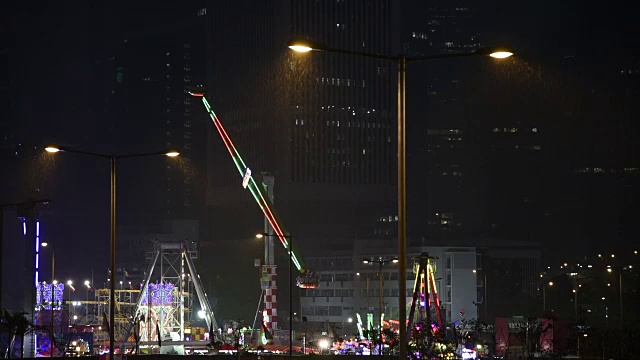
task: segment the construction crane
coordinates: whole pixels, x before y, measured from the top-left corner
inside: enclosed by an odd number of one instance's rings
[[[195,90],[188,93],[193,96],[201,98],[204,106],[207,112],[211,118],[242,178],[242,186],[250,191],[267,220],[285,249],[289,249],[289,245],[290,234],[287,232],[275,211],[274,207],[269,198],[262,187],[257,184],[252,175],[251,169],[246,165],[239,152],[206,98],[204,91],[197,91]],[[297,269],[301,274],[297,279],[297,285],[301,288],[317,288],[319,284],[318,276],[309,269],[305,268],[293,249],[291,249],[290,257]]]
[[[319,280],[316,273],[304,267],[291,245],[291,236],[282,224],[276,212],[272,202],[264,187],[259,185],[254,179],[251,169],[246,165],[239,152],[220,120],[213,110],[206,97],[203,87],[200,86],[189,92],[190,95],[201,98],[204,106],[230,155],[242,179],[242,184],[243,188],[248,189],[251,193],[273,231],[275,237],[279,239],[281,243],[288,252],[291,260],[300,274],[297,278],[297,286],[301,288],[317,288],[319,284]],[[265,308],[275,307],[275,303],[270,303],[276,296],[265,296]],[[275,279],[275,268],[274,264],[268,264],[271,266],[267,275],[270,279]],[[269,285],[267,287],[275,289],[274,281],[268,281]],[[271,328],[272,320],[269,319],[267,328]]]

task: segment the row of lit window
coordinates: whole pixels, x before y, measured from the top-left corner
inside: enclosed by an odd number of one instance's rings
[[[324,85],[346,86],[350,87],[351,86],[357,86],[358,82],[355,80],[350,79],[332,78],[327,78],[321,77],[323,78],[317,78],[316,80]],[[361,87],[366,87],[366,80],[361,80]]]
[[[398,220],[398,216],[396,215],[390,215],[386,216],[381,216],[378,220],[378,222],[397,222]]]
[[[502,129],[498,128],[494,128],[493,131],[495,133],[503,132],[506,133],[515,133],[519,132],[519,129],[517,128],[504,128]],[[530,131],[533,133],[537,133],[538,131],[538,129],[536,128],[532,128]]]
[[[364,113],[366,111],[367,114],[369,114],[376,111],[375,109],[367,110],[369,109],[365,109],[357,110],[354,106],[354,109],[351,109],[351,107],[347,107],[346,109],[343,107],[340,109],[337,110],[347,110],[353,113],[357,112],[356,111]],[[326,110],[335,109],[335,105],[328,105],[330,106],[326,106],[326,109],[325,108],[325,106],[321,106],[321,110]]]
[[[428,129],[427,132],[430,135],[445,135],[460,134],[464,132],[460,129]]]
[[[384,128],[391,128],[390,124],[375,123],[367,122],[351,122],[346,122],[346,127],[352,127],[359,128],[379,128],[377,129]],[[340,120],[326,120],[326,127],[340,127]],[[304,119],[295,119],[295,125],[304,126]],[[190,102],[185,101],[184,104],[186,105],[190,105]],[[169,98],[166,99],[169,100]]]
[[[575,171],[581,173],[591,173],[598,174],[611,173],[615,173],[616,171],[615,170],[610,168],[608,169],[597,167],[592,168],[588,167],[587,167],[579,169]],[[640,168],[632,167],[628,167],[630,168],[624,168],[620,171],[621,173],[630,174],[640,174]]]

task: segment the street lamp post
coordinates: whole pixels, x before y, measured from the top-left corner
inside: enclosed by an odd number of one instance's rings
[[[73,287],[73,282],[72,280],[68,280],[66,283],[68,287],[68,299],[67,303],[68,309],[68,315],[69,323],[71,323],[70,321],[71,313],[71,309],[74,309],[74,313],[75,313],[75,309],[72,306],[73,303],[71,297],[71,289],[72,291],[72,288],[75,293],[75,289]]]
[[[55,334],[54,325],[55,298],[55,292],[54,288],[57,283],[55,280],[55,250],[52,243],[50,246],[52,255],[51,272],[51,308],[50,331],[50,357],[53,357],[54,345],[54,338]],[[43,247],[48,247],[50,243],[42,242],[41,245]]]
[[[87,302],[85,306],[85,317],[88,317],[89,298],[89,292],[91,288],[91,285],[89,280],[85,280],[85,282],[84,283],[87,288],[87,293],[86,300]]]
[[[293,357],[292,356],[292,350],[293,328],[293,269],[293,262],[294,262],[292,245],[293,243],[293,236],[289,235],[284,236],[287,240],[288,245],[289,261],[289,307],[290,305],[289,314],[289,358]],[[265,233],[256,233],[256,238],[260,239],[266,237],[275,237],[278,235],[274,235]]]
[[[113,279],[110,280],[109,323],[109,352],[110,356],[114,356],[115,302],[115,280],[116,258],[116,160],[123,158],[140,157],[164,155],[171,157],[179,156],[179,152],[173,150],[151,153],[129,154],[122,155],[97,153],[78,150],[74,150],[52,146],[44,148],[48,153],[67,152],[103,158],[108,158],[110,161],[110,249],[110,267]]]
[[[407,331],[405,323],[406,315],[406,195],[406,149],[405,145],[406,135],[406,62],[411,62],[435,59],[471,56],[482,56],[486,55],[496,58],[506,58],[512,56],[513,52],[506,50],[497,50],[490,51],[485,49],[468,53],[457,53],[423,56],[408,57],[403,55],[395,56],[332,48],[303,39],[295,39],[288,42],[287,46],[291,49],[298,52],[308,52],[313,50],[340,53],[394,61],[398,64],[398,106],[397,110],[398,162],[398,235],[399,257],[399,323],[400,359],[405,359],[407,354]]]
[[[72,288],[74,292],[76,290],[74,289],[73,288],[73,282],[72,280],[68,280],[66,283],[68,287],[68,290],[69,302],[71,302],[71,294]]]
[[[618,282],[619,292],[619,307],[620,327],[623,328],[623,323],[624,325],[623,318],[623,299],[622,274],[624,270],[633,268],[633,265],[629,265],[631,266],[625,267],[622,266],[618,267],[619,284]],[[612,268],[608,266],[607,270],[608,274],[612,272]]]
[[[543,283],[543,316],[547,315],[546,314],[546,288],[547,284]],[[551,280],[549,283],[548,281],[548,286],[553,286],[554,283]]]
[[[380,350],[379,354],[383,356],[383,339],[382,334],[383,326],[382,321],[383,323],[383,287],[382,268],[383,264],[390,262],[397,263],[400,261],[396,258],[390,259],[386,259],[381,257],[377,259],[371,258],[362,260],[364,264],[368,264],[375,263],[379,265],[379,270],[378,274],[379,282],[379,330]]]

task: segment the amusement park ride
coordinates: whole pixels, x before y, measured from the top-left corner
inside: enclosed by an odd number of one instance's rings
[[[439,331],[443,326],[441,311],[441,303],[437,291],[435,275],[436,269],[431,260],[437,258],[427,253],[423,253],[414,258],[414,272],[416,275],[414,285],[413,295],[407,325],[408,333],[418,352],[424,355],[428,355],[431,350],[432,343],[437,336],[443,334]],[[435,322],[432,313],[434,309],[437,317]]]

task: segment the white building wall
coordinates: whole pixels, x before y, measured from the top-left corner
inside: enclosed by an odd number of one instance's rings
[[[307,258],[308,264],[320,274],[322,280],[318,289],[304,291],[307,296],[300,297],[302,315],[307,317],[308,322],[330,322],[342,327],[349,335],[355,331],[356,313],[359,313],[366,327],[367,313],[373,313],[374,325],[379,324],[379,291],[378,264],[362,264],[364,258],[381,258],[392,259],[396,248],[380,247],[365,241],[358,241],[351,256],[344,254],[333,256],[329,255]],[[408,249],[409,260],[425,252],[435,257],[432,261],[436,269],[436,284],[443,308],[443,321],[447,322],[458,321],[463,318],[477,318],[476,296],[477,290],[475,275],[472,270],[476,268],[476,249],[472,247],[451,248],[447,247],[422,247]],[[398,319],[398,272],[396,264],[386,263],[383,267],[383,311],[386,319]],[[408,274],[406,304],[410,305],[414,286],[413,261],[408,261],[406,270]],[[351,257],[351,266],[345,266]],[[459,313],[464,308],[464,317]],[[448,257],[452,262],[447,263]],[[369,297],[367,297],[367,285]]]
[[[477,319],[477,286],[475,273],[473,271],[476,267],[476,255],[474,251],[469,253],[449,253],[452,259],[452,268],[446,271],[451,273],[452,290],[450,299],[451,307],[451,312],[447,322],[455,322],[464,319]]]

